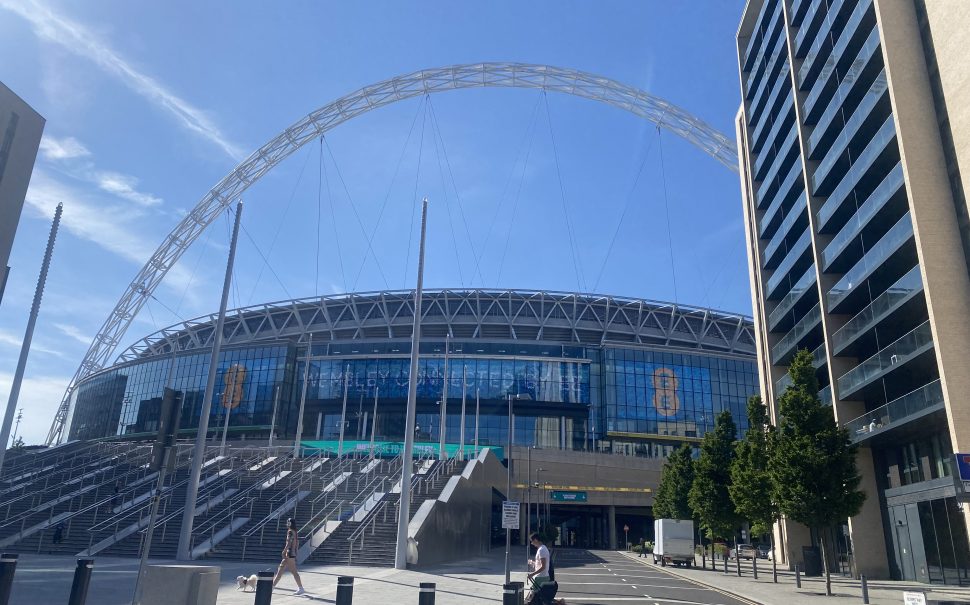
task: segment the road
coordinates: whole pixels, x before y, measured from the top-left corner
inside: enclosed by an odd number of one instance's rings
[[[556,567],[555,572],[560,588],[557,598],[564,598],[568,605],[728,605],[751,605],[751,603],[681,578],[652,563],[646,563],[647,559],[631,558],[613,551],[587,551],[562,549],[555,554]]]

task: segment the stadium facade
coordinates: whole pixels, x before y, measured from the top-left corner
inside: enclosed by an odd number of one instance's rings
[[[745,400],[758,390],[752,322],[747,317],[672,304],[608,296],[513,290],[437,290],[424,292],[417,408],[417,442],[439,442],[446,347],[449,377],[446,436],[449,443],[459,443],[463,392],[465,400],[465,444],[474,443],[477,408],[479,445],[504,445],[507,440],[509,398],[513,399],[514,445],[564,450],[587,450],[659,458],[681,443],[698,443],[721,410],[730,410],[741,430],[746,425]],[[304,440],[337,440],[345,389],[347,393],[346,440],[364,440],[393,441],[403,439],[414,291],[387,291],[309,298],[243,308],[228,312],[209,428],[215,435],[222,429],[229,404],[229,439],[266,440],[272,426],[277,439],[295,439],[305,373],[308,378],[303,428]],[[185,435],[195,433],[203,400],[215,322],[214,314],[175,325],[142,339],[123,352],[114,365],[83,380],[74,392],[69,422],[69,439],[153,438],[165,387],[169,384],[183,397],[181,429]],[[312,334],[310,364],[305,365]]]

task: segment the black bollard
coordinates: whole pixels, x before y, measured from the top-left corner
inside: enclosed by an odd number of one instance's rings
[[[0,605],[7,605],[10,596],[12,584],[17,563],[18,558],[18,554],[11,554],[5,553],[0,556]]]
[[[863,604],[867,605],[870,603],[869,598],[867,580],[866,576],[864,574],[860,576],[861,581],[861,585],[862,597]]]
[[[419,605],[434,605],[435,601],[435,593],[436,583],[428,583],[422,582],[420,584],[419,601]]]
[[[272,571],[259,571],[258,575],[254,605],[271,605],[273,589],[273,579],[276,573]]]
[[[510,582],[516,591],[517,601],[517,605],[524,605],[525,595],[525,583],[520,581]]]
[[[706,570],[706,550],[702,548],[702,569]]]
[[[94,563],[94,559],[78,559],[71,590],[68,605],[83,605],[85,604],[92,571]]]
[[[337,582],[336,605],[351,605],[353,598],[353,591],[354,577],[346,576],[339,576]]]
[[[512,583],[503,585],[503,605],[517,605],[518,598],[516,593],[518,593]],[[6,604],[0,603],[0,605],[4,605]]]
[[[800,567],[798,563],[796,563],[795,566],[795,574],[796,586],[797,588],[801,588],[801,584]]]
[[[736,573],[738,577],[742,576],[741,568],[740,557],[738,552],[735,553],[736,567]]]
[[[756,555],[752,558],[752,563],[753,577],[756,581],[758,578],[757,559],[757,555]]]
[[[724,567],[723,571],[724,575],[728,573],[728,559],[726,555],[724,555],[723,562]]]

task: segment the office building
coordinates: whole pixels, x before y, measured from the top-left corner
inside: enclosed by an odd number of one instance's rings
[[[41,116],[0,81],[0,303],[2,300],[10,270],[9,259],[45,122]]]
[[[970,74],[964,59],[970,44],[970,3],[920,0],[748,0],[737,36],[742,103],[736,122],[762,394],[774,403],[788,385],[787,364],[799,348],[813,352],[822,400],[859,445],[858,465],[867,497],[861,513],[825,534],[837,547],[832,563],[868,576],[953,584],[970,583],[970,544],[967,530],[970,507],[956,474],[955,452],[970,452],[970,270],[970,229],[966,193],[970,184]],[[776,530],[786,563],[801,562],[802,548],[823,538],[786,520]]]

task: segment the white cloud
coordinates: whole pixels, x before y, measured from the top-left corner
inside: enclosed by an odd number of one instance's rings
[[[67,376],[28,376],[23,381],[17,405],[17,409],[24,409],[24,414],[18,433],[28,445],[43,443],[45,439],[52,420],[59,405],[65,390],[70,380]],[[0,372],[0,401],[7,402],[13,378],[13,373]]]
[[[87,345],[91,344],[92,338],[86,335],[77,327],[69,324],[59,323],[54,323],[53,326],[67,336],[77,341],[82,344]]]
[[[0,347],[6,347],[16,350],[18,357],[24,339],[4,330],[0,330]],[[49,355],[65,359],[66,355],[61,351],[40,343],[37,338],[34,338],[31,343],[30,353],[37,353]]]
[[[157,206],[162,204],[163,200],[153,195],[141,192],[135,189],[138,183],[138,179],[132,176],[113,172],[98,172],[95,177],[97,184],[99,188],[120,198],[128,200],[143,206]]]
[[[143,208],[105,204],[52,177],[43,169],[35,168],[26,197],[27,204],[46,217],[52,216],[57,203],[64,202],[63,227],[77,237],[90,242],[128,261],[140,266],[147,262],[156,249],[149,246],[154,238],[146,235],[138,222],[147,217]],[[190,282],[190,274],[183,268],[177,265],[169,270],[163,283],[181,294]]]
[[[70,137],[59,139],[45,134],[40,142],[40,151],[44,159],[55,161],[87,157],[91,155],[89,150],[81,143],[77,139]]]
[[[179,97],[153,78],[139,71],[82,25],[54,12],[48,7],[35,0],[0,0],[0,6],[17,14],[31,23],[37,36],[93,62],[106,72],[119,80],[126,86],[175,118],[183,127],[216,145],[233,160],[238,161],[244,157],[244,153],[226,138],[219,129],[205,113]]]

